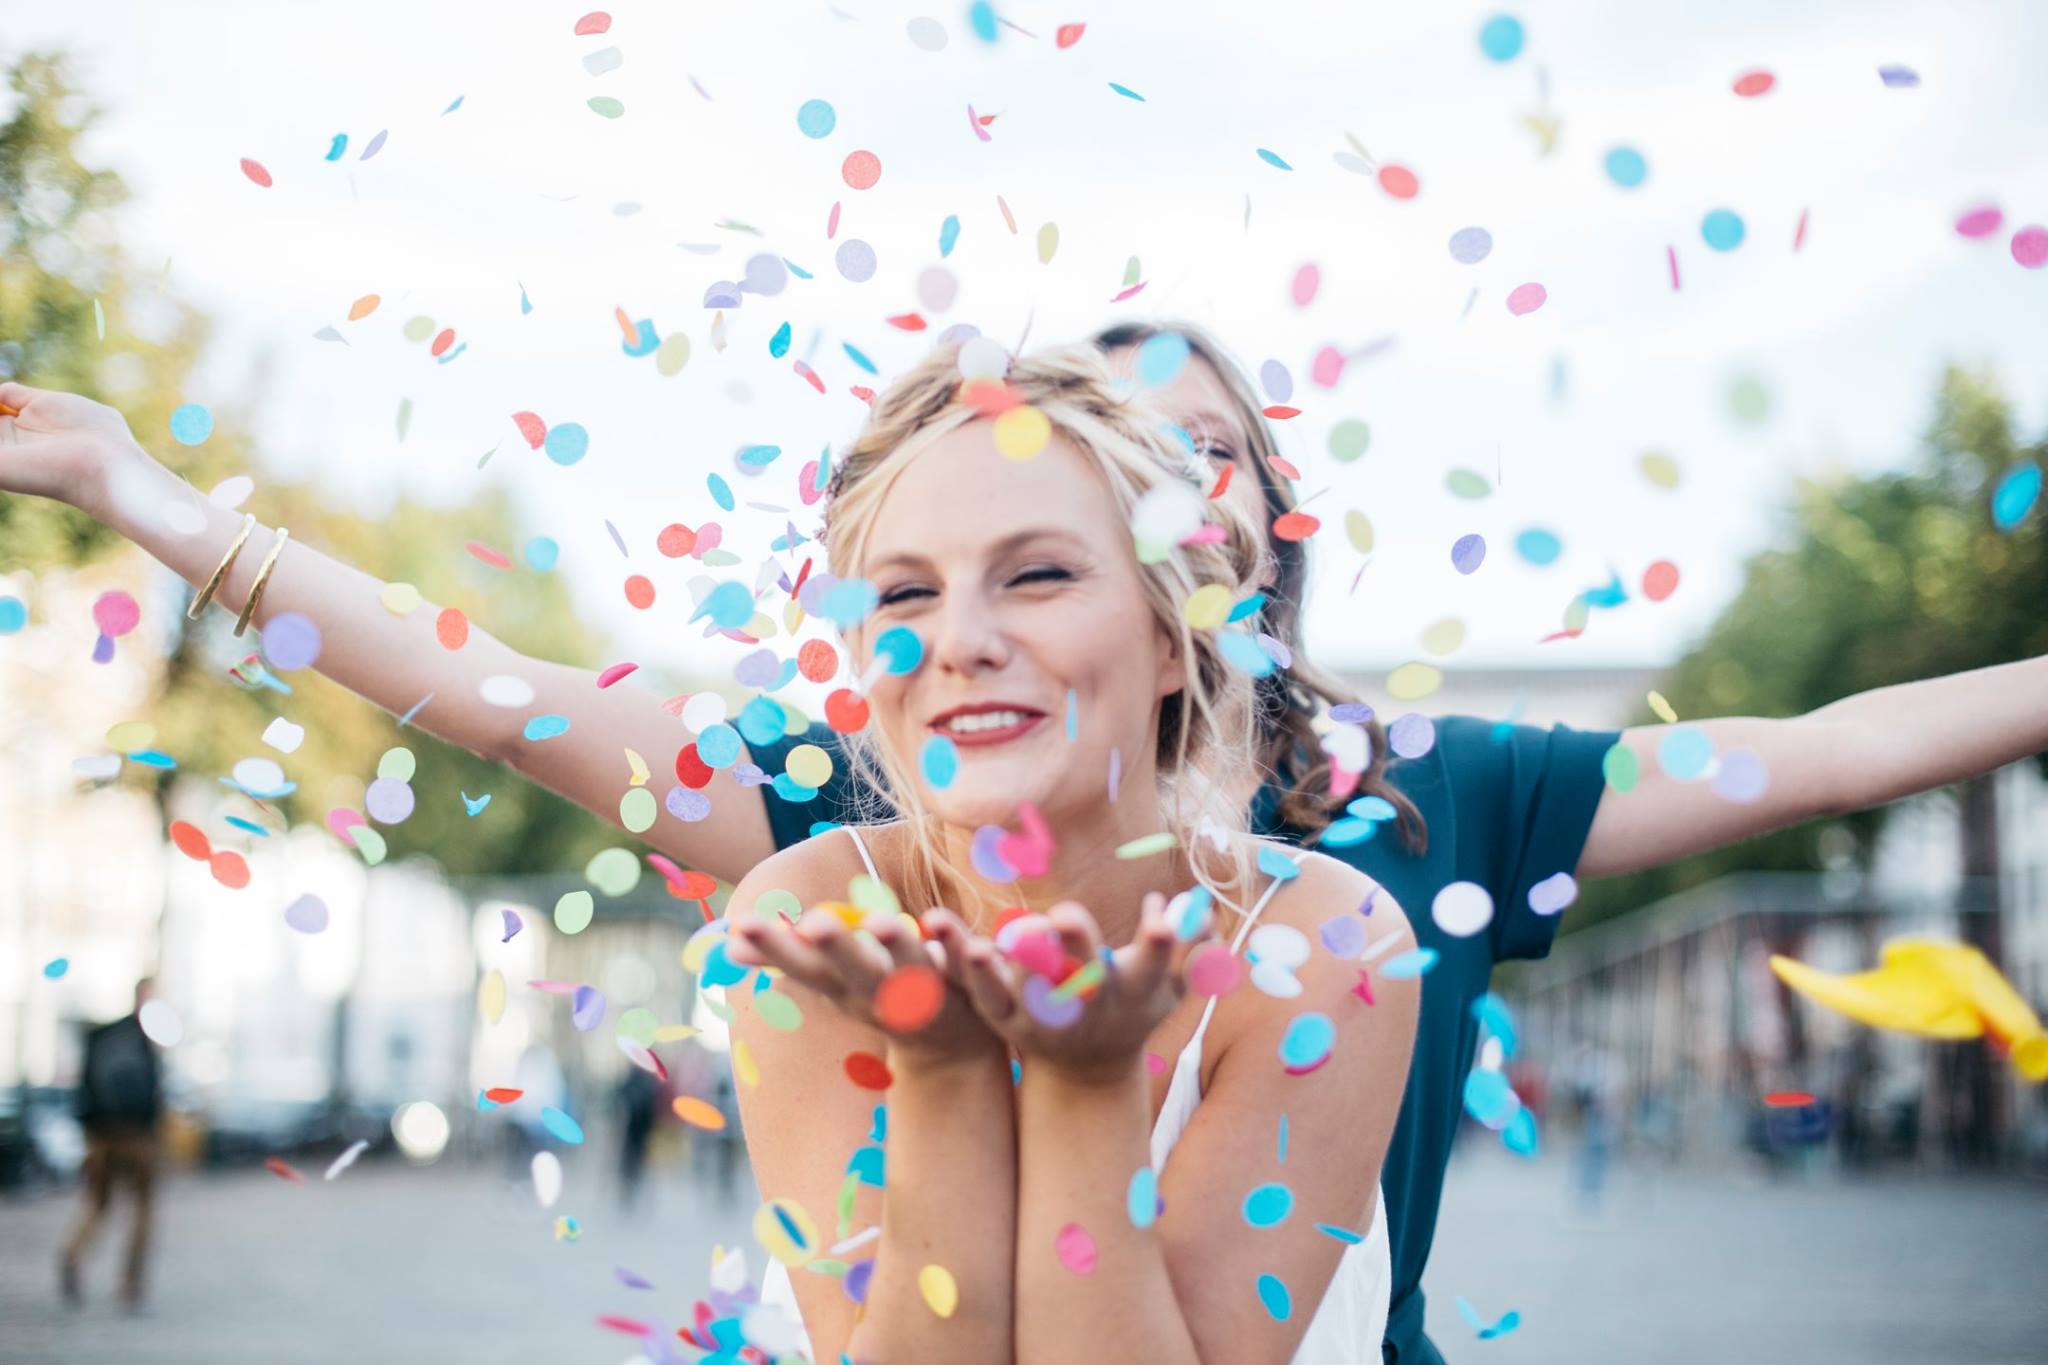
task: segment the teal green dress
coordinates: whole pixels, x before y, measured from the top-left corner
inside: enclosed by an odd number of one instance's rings
[[[1421,944],[1440,955],[1422,981],[1422,1007],[1403,1105],[1381,1172],[1394,1268],[1384,1359],[1389,1365],[1438,1365],[1443,1359],[1425,1333],[1422,1282],[1479,1029],[1472,1006],[1486,991],[1495,962],[1546,956],[1558,918],[1533,912],[1527,899],[1533,885],[1558,872],[1574,873],[1604,787],[1602,760],[1618,733],[1512,725],[1464,716],[1437,720],[1434,745],[1425,754],[1392,762],[1388,780],[1419,809],[1428,832],[1428,851],[1419,857],[1405,850],[1391,824],[1352,847],[1320,849],[1370,875],[1402,906]],[[772,793],[765,798],[778,849],[851,817],[853,793],[835,735],[822,725],[760,750],[754,760],[769,773],[781,772],[788,748],[809,741],[834,754],[834,778],[809,801],[793,804]],[[1439,890],[1453,881],[1477,882],[1491,893],[1496,912],[1486,929],[1469,937],[1451,937],[1436,926],[1429,911]],[[1254,804],[1254,825],[1261,833],[1290,838],[1273,820],[1277,793],[1267,787]]]

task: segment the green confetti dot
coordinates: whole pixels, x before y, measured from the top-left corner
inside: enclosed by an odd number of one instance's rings
[[[1353,418],[1348,418],[1339,422],[1331,429],[1328,439],[1328,448],[1332,458],[1341,463],[1351,463],[1364,455],[1369,447],[1370,431],[1366,422]]]
[[[1635,788],[1639,775],[1639,764],[1634,752],[1624,745],[1617,743],[1609,748],[1603,757],[1602,768],[1606,783],[1616,791],[1625,793]]]
[[[591,923],[594,915],[594,900],[588,891],[576,890],[564,894],[557,902],[553,912],[553,918],[557,930],[564,934],[571,935],[579,933]]]
[[[754,905],[755,913],[764,918],[774,916],[792,922],[801,916],[802,903],[794,893],[780,888],[765,892],[757,898]]]
[[[1482,475],[1470,469],[1458,468],[1450,471],[1446,477],[1446,486],[1454,496],[1469,499],[1480,499],[1489,496],[1493,487]]]
[[[621,896],[631,891],[637,884],[641,875],[640,864],[632,851],[624,848],[613,848],[601,851],[590,860],[584,871],[586,880],[606,894],[612,896]]]
[[[755,994],[751,1000],[758,1016],[770,1027],[780,1032],[788,1033],[797,1030],[802,1025],[802,1010],[791,997],[779,991],[772,990]]]
[[[615,97],[607,96],[595,96],[587,101],[588,107],[594,112],[605,118],[614,119],[621,117],[625,111],[623,103]]]

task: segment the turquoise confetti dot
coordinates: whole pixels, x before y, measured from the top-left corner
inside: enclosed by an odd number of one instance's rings
[[[1116,93],[1129,99],[1139,102],[1145,102],[1145,97],[1130,88],[1114,82],[1109,82],[1109,88]]]
[[[1329,1016],[1316,1012],[1308,1012],[1297,1016],[1291,1021],[1280,1044],[1279,1054],[1284,1066],[1297,1069],[1316,1064],[1329,1055],[1335,1040],[1334,1025]]]
[[[531,568],[541,572],[551,571],[558,561],[560,547],[553,538],[543,536],[530,539],[523,548],[522,553],[525,560]]]
[[[949,257],[957,242],[960,231],[960,221],[957,215],[949,215],[942,223],[939,238],[939,249],[942,258]]]
[[[813,278],[812,273],[791,262],[786,258],[781,258],[784,266],[795,277],[802,280],[809,280]]]
[[[1993,520],[1998,530],[2009,533],[2034,509],[2042,490],[2043,472],[2038,464],[2028,463],[2017,466],[2002,476],[1995,490],[1991,505]]]
[[[1713,758],[1712,744],[1705,732],[1695,727],[1681,726],[1668,733],[1659,743],[1657,754],[1659,765],[1672,778],[1682,781],[1692,780],[1701,776]]]
[[[1519,533],[1515,542],[1517,552],[1530,564],[1541,567],[1553,563],[1561,553],[1562,547],[1560,539],[1553,532],[1540,528],[1532,528]]]
[[[869,374],[879,376],[879,370],[872,360],[861,351],[850,343],[842,343],[843,350],[854,363]]]
[[[867,617],[877,605],[878,595],[873,585],[864,579],[847,579],[834,584],[823,596],[818,613],[842,629],[849,629]]]
[[[186,403],[176,409],[170,417],[170,431],[173,438],[183,445],[196,446],[207,440],[212,433],[214,424],[211,413],[205,406],[195,403]]]
[[[1335,1225],[1319,1223],[1314,1225],[1316,1231],[1347,1245],[1356,1245],[1364,1242],[1364,1236],[1358,1232]]]
[[[1291,1189],[1284,1184],[1268,1183],[1255,1188],[1246,1196],[1242,1211],[1245,1221],[1253,1227],[1262,1228],[1273,1227],[1286,1220],[1292,1212],[1294,1199]]]
[[[1277,154],[1265,148],[1258,148],[1257,155],[1264,161],[1280,169],[1289,171],[1293,169],[1290,164]]]
[[[1604,160],[1604,169],[1611,180],[1618,186],[1632,189],[1642,184],[1647,176],[1647,164],[1640,152],[1629,146],[1620,146],[1610,150]]]
[[[1158,1211],[1157,1180],[1156,1174],[1150,1166],[1142,1166],[1134,1173],[1127,1189],[1126,1209],[1129,1219],[1134,1227],[1142,1229],[1151,1226],[1156,1219]]]
[[[1255,615],[1264,606],[1267,599],[1262,593],[1254,593],[1234,604],[1226,618],[1226,624],[1232,624]]]
[[[542,1107],[541,1118],[543,1125],[549,1133],[565,1143],[579,1146],[584,1140],[584,1134],[579,1124],[567,1113],[552,1107]]]
[[[791,345],[792,335],[791,323],[784,321],[770,339],[769,346],[771,357],[779,359],[786,355]]]
[[[1252,635],[1244,631],[1219,630],[1216,637],[1218,645],[1227,662],[1256,678],[1268,676],[1274,671],[1275,665],[1273,659]]]
[[[1741,244],[1745,235],[1745,227],[1741,218],[1732,211],[1725,209],[1715,209],[1706,214],[1702,221],[1701,229],[1702,237],[1710,248],[1723,252],[1732,250]]]
[[[1372,838],[1376,828],[1374,822],[1346,817],[1332,822],[1323,832],[1320,841],[1323,845],[1340,848],[1352,846]]]
[[[1348,814],[1359,819],[1367,821],[1386,821],[1396,819],[1397,812],[1390,802],[1381,797],[1368,795],[1354,799],[1346,808]]]
[[[580,461],[587,453],[589,441],[588,433],[581,424],[569,422],[550,427],[544,441],[544,448],[550,459],[562,466],[571,466]]]
[[[934,790],[943,790],[951,786],[957,776],[959,763],[958,749],[954,741],[946,735],[933,735],[928,738],[920,753],[920,769],[925,780]]]
[[[1257,1279],[1257,1292],[1261,1303],[1269,1315],[1276,1321],[1286,1321],[1291,1315],[1291,1296],[1284,1282],[1270,1274],[1261,1274]]]
[[[737,729],[748,745],[764,748],[784,738],[788,728],[787,714],[779,704],[766,697],[755,697],[743,707],[737,719]]]
[[[324,159],[330,162],[338,161],[345,152],[348,144],[348,137],[346,133],[338,133],[332,136],[329,150]]]
[[[637,358],[651,353],[660,347],[660,339],[651,320],[643,319],[637,323],[636,339],[632,341],[622,341],[622,349],[627,356]]]
[[[989,0],[976,0],[969,8],[969,23],[976,37],[987,43],[996,42],[998,34],[996,12]]]
[[[754,597],[745,584],[734,582],[723,582],[714,587],[691,617],[692,622],[708,615],[720,629],[737,629],[745,625],[754,615]]]
[[[821,139],[830,135],[836,126],[836,112],[830,103],[821,99],[810,99],[800,106],[797,115],[798,128],[806,136],[813,139]]]
[[[1496,62],[1507,62],[1519,55],[1525,44],[1525,33],[1522,23],[1512,16],[1503,14],[1492,18],[1482,27],[1479,38],[1480,47],[1485,56]]]
[[[921,639],[910,628],[899,626],[890,628],[876,638],[874,649],[876,655],[887,660],[887,671],[892,675],[903,675],[916,671],[923,659],[923,647]]]
[[[65,975],[70,965],[67,957],[57,957],[46,963],[42,969],[42,974],[46,979],[53,980],[59,979]]]
[[[1391,958],[1381,969],[1382,977],[1392,980],[1402,980],[1420,977],[1435,966],[1440,956],[1436,949],[1421,947]]]
[[[0,635],[17,633],[25,627],[28,617],[27,605],[20,599],[12,597],[0,597]]]
[[[715,502],[724,510],[728,512],[735,511],[736,501],[730,487],[722,477],[714,473],[707,475],[707,486]]]
[[[1185,369],[1190,353],[1189,341],[1176,332],[1160,332],[1146,339],[1140,346],[1136,365],[1139,382],[1147,388],[1158,388],[1172,384]]]
[[[541,714],[528,719],[524,728],[524,737],[529,740],[546,740],[566,733],[570,727],[570,721],[568,717],[558,714]]]
[[[741,752],[741,736],[734,727],[723,722],[715,722],[699,733],[696,743],[700,760],[713,769],[727,768],[736,762]]]
[[[768,445],[751,445],[741,449],[737,454],[736,459],[743,466],[757,470],[764,469],[782,453],[780,446]]]
[[[1256,859],[1259,870],[1279,881],[1291,880],[1300,874],[1299,865],[1288,855],[1271,846],[1260,846]]]
[[[1502,1132],[1503,1143],[1510,1150],[1521,1156],[1535,1156],[1540,1146],[1539,1128],[1534,1116],[1526,1107],[1517,1110]]]
[[[801,804],[813,800],[818,794],[818,789],[806,787],[797,782],[786,773],[776,774],[770,785],[776,796],[786,802]]]
[[[1513,1113],[1519,1102],[1502,1072],[1478,1068],[1468,1074],[1463,1087],[1463,1103],[1466,1110],[1474,1119],[1489,1126],[1497,1126]]]

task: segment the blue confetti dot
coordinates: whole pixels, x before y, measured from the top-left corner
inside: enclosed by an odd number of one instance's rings
[[[550,537],[535,537],[527,542],[523,548],[523,556],[530,567],[538,571],[545,572],[550,571],[559,559],[559,544]]]
[[[2039,464],[2027,463],[2015,467],[2002,476],[1993,495],[1991,507],[1994,523],[2001,532],[2012,531],[2035,506],[2042,490],[2043,472]]]
[[[1294,1203],[1294,1198],[1290,1188],[1284,1184],[1268,1183],[1254,1188],[1246,1197],[1242,1210],[1245,1221],[1253,1227],[1264,1228],[1274,1226],[1284,1221],[1291,1213]]]
[[[1469,575],[1477,570],[1485,559],[1487,547],[1483,536],[1475,533],[1460,537],[1454,544],[1451,551],[1451,557],[1454,568],[1462,575]]]
[[[714,473],[707,475],[707,486],[716,503],[727,512],[735,511],[736,501],[730,487],[722,477]]]
[[[1537,1153],[1540,1142],[1538,1125],[1534,1116],[1526,1107],[1517,1110],[1502,1132],[1503,1143],[1510,1150],[1522,1156],[1533,1156]]]
[[[587,430],[579,423],[569,422],[550,427],[544,441],[544,448],[550,459],[562,466],[571,466],[580,461],[587,453],[589,441]]]
[[[1482,53],[1495,62],[1507,62],[1518,56],[1524,47],[1525,33],[1522,23],[1512,16],[1503,14],[1491,18],[1481,29],[1479,40]]]
[[[553,1107],[543,1107],[541,1111],[541,1122],[549,1133],[565,1143],[579,1146],[584,1140],[584,1134],[579,1124],[568,1114]]]
[[[1713,756],[1712,744],[1705,732],[1695,727],[1681,726],[1668,733],[1659,744],[1657,754],[1659,764],[1669,776],[1680,781],[1692,780],[1702,775]]]
[[[18,598],[10,597],[0,597],[0,635],[17,633],[25,627],[28,617],[28,612],[25,602]]]
[[[1317,1012],[1309,1012],[1297,1016],[1291,1021],[1280,1044],[1279,1055],[1284,1065],[1290,1068],[1301,1069],[1318,1063],[1328,1056],[1334,1043],[1334,1024],[1328,1016]]]
[[[195,446],[207,440],[213,432],[213,417],[205,406],[195,403],[186,403],[176,409],[170,417],[170,431],[173,438],[183,445]]]
[[[806,136],[813,139],[821,139],[830,135],[836,126],[836,112],[830,103],[821,99],[812,99],[805,102],[798,110],[797,121],[800,131]]]
[[[1158,1214],[1157,1176],[1149,1165],[1140,1167],[1133,1175],[1127,1189],[1126,1211],[1133,1226],[1142,1229],[1152,1225]]]
[[[1256,1282],[1258,1296],[1267,1313],[1276,1321],[1286,1321],[1291,1315],[1291,1296],[1285,1283],[1272,1274],[1261,1274]]]
[[[1559,557],[1562,548],[1560,539],[1552,532],[1539,528],[1531,528],[1520,533],[1515,541],[1517,551],[1530,565],[1546,566],[1552,563]]]
[[[1743,241],[1746,231],[1742,219],[1732,211],[1725,209],[1715,209],[1706,214],[1702,221],[1701,228],[1702,237],[1710,248],[1723,252],[1733,250]]]
[[[757,747],[772,745],[784,737],[788,729],[788,715],[779,704],[765,697],[756,697],[747,703],[737,719],[737,729],[748,744]]]
[[[1604,168],[1610,179],[1621,188],[1634,188],[1642,184],[1647,176],[1647,164],[1640,152],[1629,146],[1620,146],[1608,151],[1604,161]]]
[[[789,350],[792,338],[791,324],[785,320],[771,337],[769,347],[771,358],[782,358]]]
[[[543,714],[532,717],[526,722],[523,732],[525,738],[529,740],[544,740],[556,737],[567,732],[570,727],[570,721],[568,717],[558,714]]]
[[[941,790],[950,787],[958,774],[959,758],[957,744],[947,735],[933,735],[928,738],[920,753],[920,769],[926,782],[934,789]]]
[[[887,670],[891,675],[903,675],[916,671],[923,659],[923,646],[920,638],[910,628],[899,626],[888,629],[876,638],[874,648],[876,655],[888,659]]]
[[[864,579],[846,579],[832,585],[819,604],[819,614],[843,629],[851,628],[867,617],[877,605],[878,595],[873,585]]]

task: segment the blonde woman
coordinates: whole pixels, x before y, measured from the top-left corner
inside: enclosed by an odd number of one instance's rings
[[[854,756],[873,784],[897,794],[898,819],[824,834],[761,863],[734,893],[728,959],[777,971],[729,988],[736,1033],[759,1077],[741,1101],[758,1182],[792,1232],[785,1258],[803,1267],[844,1239],[856,1247],[843,1277],[799,1267],[789,1279],[819,1361],[1377,1361],[1390,1271],[1376,1173],[1395,1118],[1418,1005],[1413,981],[1385,982],[1370,1005],[1358,994],[1358,966],[1312,944],[1325,920],[1360,917],[1379,952],[1413,944],[1399,908],[1363,876],[1326,857],[1252,839],[1231,799],[1254,744],[1251,673],[1226,658],[1225,625],[1190,626],[1188,600],[1211,586],[1237,602],[1260,580],[1260,536],[1239,511],[1200,496],[1208,475],[1151,409],[1126,397],[1097,354],[1079,347],[1018,360],[994,403],[970,401],[952,351],[940,351],[898,380],[841,466],[825,520],[831,573],[872,583],[879,603],[848,641],[861,669],[887,631],[909,630],[923,643],[918,667],[875,683]],[[1032,407],[1051,424],[1044,450],[1022,461],[998,453],[989,407]],[[1206,955],[1205,986],[1236,977],[1254,928],[1264,949],[1251,980],[1210,998],[1183,989],[1190,952]],[[1177,498],[1202,525],[1148,547],[1145,528]],[[847,1174],[871,1145],[886,1101],[886,1176],[880,1185]],[[973,846],[993,826],[1011,828],[1014,879]],[[755,908],[770,894],[811,908],[793,925]],[[994,942],[998,911],[1013,905],[1052,907],[1007,925]],[[903,912],[875,904],[876,886],[896,888]],[[1134,841],[1166,833],[1149,854],[1119,856]],[[907,1006],[905,982],[944,986]],[[787,1293],[778,1261],[768,1296]]]

